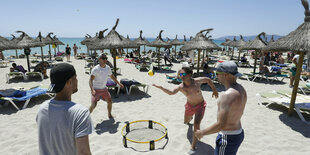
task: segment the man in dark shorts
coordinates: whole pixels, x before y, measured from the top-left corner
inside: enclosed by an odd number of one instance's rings
[[[67,46],[65,49],[67,61],[68,63],[70,61],[71,49],[68,43]]]
[[[181,78],[183,82],[176,88],[172,90],[172,91],[162,87],[155,84],[152,85],[160,89],[166,93],[170,95],[174,95],[180,91],[186,96],[187,100],[185,107],[184,122],[185,124],[189,123],[192,119],[194,114],[195,114],[194,125],[194,132],[200,129],[200,123],[204,115],[206,103],[202,95],[201,88],[200,89],[201,84],[206,83],[212,88],[213,92],[212,96],[218,97],[218,93],[213,83],[210,78],[206,77],[204,77],[192,78],[192,70],[188,67],[182,67],[182,68],[179,73]],[[197,142],[197,138],[193,135],[192,146],[191,144],[191,149],[193,150],[197,149],[195,147]]]
[[[237,153],[238,149],[244,138],[244,132],[241,125],[241,120],[247,99],[247,94],[245,89],[241,85],[236,82],[237,77],[241,76],[237,69],[237,65],[232,61],[225,61],[217,66],[217,70],[216,74],[219,81],[221,83],[225,86],[226,91],[222,94],[218,102],[218,109],[217,122],[207,128],[203,130],[199,130],[195,132],[195,136],[199,139],[206,135],[212,134],[218,132],[218,135],[216,139],[216,147],[214,153],[216,155],[234,155]]]

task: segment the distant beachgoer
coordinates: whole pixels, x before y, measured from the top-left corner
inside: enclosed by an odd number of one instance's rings
[[[104,54],[100,54],[98,58],[99,64],[94,67],[91,72],[91,75],[89,80],[89,84],[91,91],[91,96],[92,94],[91,101],[91,105],[89,108],[90,113],[94,110],[96,106],[99,99],[105,100],[107,102],[108,116],[109,118],[113,118],[112,113],[111,115],[112,107],[112,103],[111,96],[106,85],[108,78],[109,77],[122,88],[125,87],[115,78],[116,77],[112,74],[110,66],[107,65],[107,56]]]
[[[166,61],[168,61],[170,64],[171,66],[170,55],[170,49],[169,48],[165,48],[164,55],[164,59],[165,65],[167,65]]]
[[[194,135],[200,140],[203,136],[213,134],[218,132],[218,135],[216,139],[216,147],[214,153],[216,155],[220,155],[224,154],[235,155],[244,138],[244,132],[242,128],[241,122],[241,118],[243,114],[247,100],[247,94],[245,89],[236,81],[237,77],[241,75],[238,71],[237,65],[232,61],[225,61],[217,66],[217,70],[216,74],[219,81],[221,83],[225,86],[226,91],[222,94],[218,102],[218,107],[217,122],[207,128],[203,130],[197,130]]]
[[[37,64],[34,68],[34,72],[38,72],[42,73],[45,79],[48,78],[47,73],[46,75],[47,71],[47,67],[49,66],[48,62],[44,61],[45,62],[41,62]]]
[[[282,64],[284,64],[285,61],[283,57],[282,58],[282,54],[279,54],[278,58],[277,59],[277,63]]]
[[[290,72],[291,70],[290,82],[289,87],[292,88],[294,84],[296,74],[298,61],[299,59],[299,54],[298,54],[294,56],[292,60],[293,64],[291,65]]]
[[[241,62],[246,63],[247,61],[247,59],[244,53],[243,56],[241,58]]]
[[[12,63],[12,67],[10,68],[10,72],[21,72],[26,73],[27,72],[22,65],[16,65],[16,63]]]
[[[67,61],[68,63],[70,61],[71,49],[68,43],[67,46],[65,49]]]
[[[48,154],[60,155],[91,154],[90,150],[89,141],[88,135],[92,133],[94,130],[90,114],[87,108],[79,104],[77,104],[71,101],[71,95],[78,91],[77,83],[76,72],[73,66],[69,64],[65,63],[61,63],[52,68],[50,73],[51,85],[50,87],[51,91],[56,93],[55,97],[41,104],[37,114],[36,120],[38,128],[38,136],[39,154],[43,155]]]
[[[0,60],[4,60],[4,56],[2,51],[0,49]]]
[[[187,100],[185,106],[184,123],[187,124],[193,119],[193,115],[195,114],[194,125],[194,132],[200,129],[200,124],[205,112],[206,102],[203,97],[202,95],[201,88],[200,89],[201,84],[206,83],[210,86],[213,91],[212,98],[214,95],[216,99],[218,97],[218,93],[211,79],[206,77],[192,78],[192,76],[193,70],[188,67],[182,67],[181,71],[179,73],[180,77],[183,81],[178,87],[173,89],[174,90],[169,90],[161,86],[154,84],[152,85],[160,89],[166,93],[170,95],[174,95],[180,91],[186,96]],[[194,150],[197,142],[197,138],[193,135],[192,146],[191,144],[191,149]]]
[[[74,55],[75,59],[77,55],[78,46],[77,48],[76,44],[75,43],[73,47]]]

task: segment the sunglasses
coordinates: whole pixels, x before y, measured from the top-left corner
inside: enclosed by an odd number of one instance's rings
[[[185,76],[188,74],[186,73],[180,73],[180,75],[179,73],[180,77]]]

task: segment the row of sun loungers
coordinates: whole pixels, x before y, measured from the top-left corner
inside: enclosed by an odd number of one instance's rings
[[[277,103],[282,105],[289,106],[291,98],[291,91],[287,91],[279,90],[278,91],[268,92],[264,92],[256,94],[258,100],[258,104],[262,106],[263,106],[263,99],[266,99],[270,102],[265,105],[268,106],[273,103]],[[300,119],[304,122],[308,124],[310,124],[310,122],[305,120],[304,116],[302,114],[301,110],[304,110],[309,111],[310,109],[310,96],[305,95],[301,94],[297,94],[296,101],[294,108],[296,111]]]

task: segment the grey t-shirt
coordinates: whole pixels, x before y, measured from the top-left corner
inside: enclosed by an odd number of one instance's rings
[[[40,107],[36,119],[38,127],[39,147],[40,154],[45,155],[49,154],[54,155],[61,155],[59,154],[68,155],[72,155],[77,154],[75,139],[76,138],[88,135],[94,131],[90,115],[89,110],[83,106],[70,101],[58,101],[53,99],[44,102]]]

